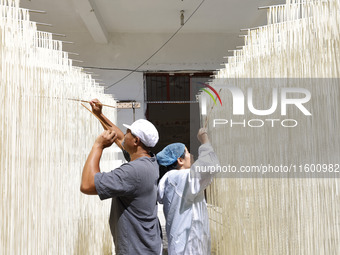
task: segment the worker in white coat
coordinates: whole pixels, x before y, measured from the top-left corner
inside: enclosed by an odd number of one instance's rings
[[[207,133],[205,129],[200,129],[197,136],[202,145],[199,148],[199,156],[196,162],[192,165],[192,157],[183,143],[176,143],[168,145],[160,152],[156,156],[159,164],[168,167],[169,171],[163,176],[159,182],[158,189],[158,201],[164,205],[163,209],[166,220],[166,230],[168,241],[168,255],[192,254],[196,255],[201,254],[210,254],[210,240],[209,221],[206,202],[204,195],[204,190],[212,181],[214,174],[206,170],[211,166],[217,166],[219,163],[211,145],[210,145]]]

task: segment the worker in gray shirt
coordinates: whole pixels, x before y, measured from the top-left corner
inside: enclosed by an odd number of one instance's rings
[[[90,195],[98,194],[101,200],[112,198],[111,212],[109,222],[115,245],[116,255],[141,254],[161,254],[161,240],[160,227],[157,215],[157,180],[159,176],[159,166],[155,157],[149,154],[150,148],[155,146],[159,139],[157,130],[151,122],[141,119],[136,121],[130,126],[124,125],[127,129],[126,135],[104,116],[101,111],[102,105],[98,100],[91,100],[91,104],[93,111],[109,128],[109,130],[105,130],[96,140],[84,166],[81,184],[81,192]],[[100,172],[99,162],[104,149],[111,146],[117,138],[130,156],[130,162],[123,164],[118,168],[110,172]]]

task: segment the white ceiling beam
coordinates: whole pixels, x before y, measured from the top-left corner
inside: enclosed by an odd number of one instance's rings
[[[97,11],[95,7],[94,3],[91,3],[90,0],[73,0],[77,13],[79,14],[95,42],[100,43],[108,43],[108,33],[101,19],[101,17]]]

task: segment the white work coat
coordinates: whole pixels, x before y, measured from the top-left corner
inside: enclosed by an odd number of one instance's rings
[[[197,255],[199,254],[206,255],[210,254],[210,240],[209,221],[206,202],[204,195],[204,190],[211,182],[214,175],[209,172],[198,172],[194,170],[200,167],[215,166],[219,164],[217,157],[209,143],[200,146],[198,160],[192,165],[191,169],[177,170],[172,170],[166,173],[159,182],[158,189],[158,201],[164,205],[163,209],[166,220],[166,229],[168,241],[168,255],[190,254]]]

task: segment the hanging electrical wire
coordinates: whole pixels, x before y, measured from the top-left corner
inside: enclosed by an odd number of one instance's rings
[[[111,85],[105,88],[105,90],[110,88],[111,87],[116,85],[127,78],[128,77],[133,73],[135,72],[146,63],[153,57],[169,43],[177,34],[185,25],[198,10],[202,5],[205,1],[206,0],[202,0],[201,2],[193,12],[184,23],[184,24],[180,26],[172,36],[159,48],[149,57],[138,66],[129,73]]]

